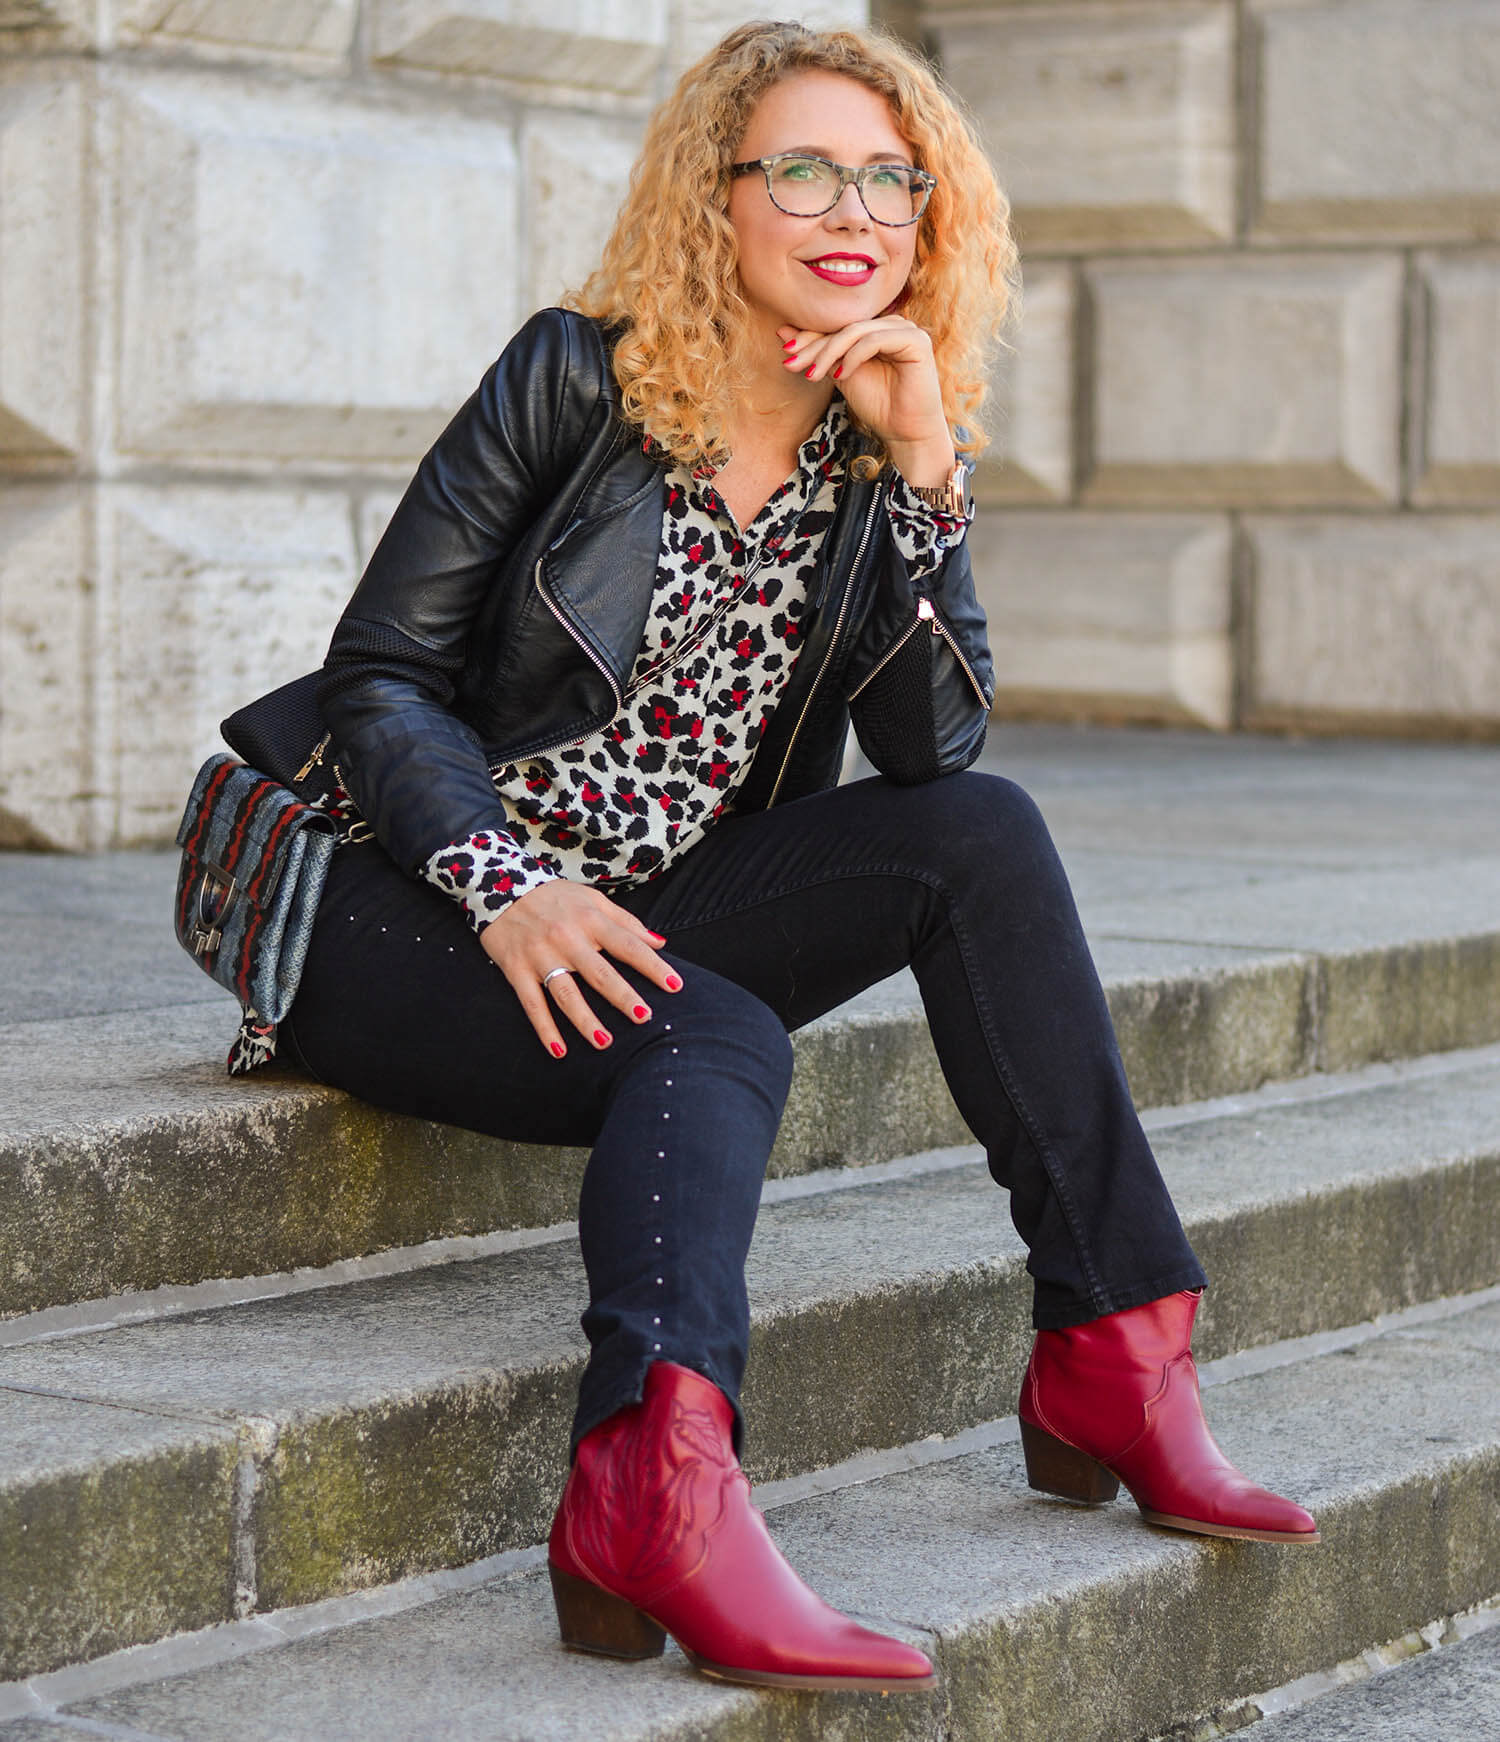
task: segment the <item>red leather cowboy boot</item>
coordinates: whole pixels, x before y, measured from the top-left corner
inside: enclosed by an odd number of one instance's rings
[[[1074,1327],[1037,1333],[1018,1408],[1030,1486],[1074,1501],[1112,1501],[1122,1481],[1149,1522],[1180,1530],[1230,1538],[1307,1543],[1320,1541],[1315,1519],[1293,1503],[1251,1483],[1221,1454],[1203,1417],[1196,1369],[1189,1345],[1200,1294],[1185,1291]]]
[[[642,1403],[622,1410],[588,1433],[579,1446],[549,1538],[549,1567],[563,1642],[573,1648],[633,1659],[658,1655],[669,1632],[697,1668],[713,1676],[742,1683],[810,1688],[915,1689],[934,1685],[932,1665],[920,1651],[854,1623],[812,1594],[772,1544],[732,1448],[732,1406],[712,1382],[676,1364],[656,1363],[648,1370]]]

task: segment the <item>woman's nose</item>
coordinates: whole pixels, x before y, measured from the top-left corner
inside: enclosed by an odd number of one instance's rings
[[[870,222],[856,183],[850,181],[841,189],[839,197],[825,215],[825,220],[839,228],[849,227],[851,223],[862,228]]]

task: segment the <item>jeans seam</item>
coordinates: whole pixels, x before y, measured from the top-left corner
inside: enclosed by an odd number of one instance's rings
[[[662,1239],[669,1218],[661,1201],[667,1190],[667,1172],[672,1168],[671,1145],[667,1134],[657,1131],[659,1143],[647,1166],[648,1183],[655,1188],[655,1208],[652,1220],[657,1230],[656,1249],[657,1290],[660,1296],[660,1311],[651,1317],[664,1321],[671,1318],[674,1334],[680,1317],[680,1264],[675,1262],[669,1267]],[[668,1047],[666,1059],[673,1057],[667,1037],[673,1032],[670,1022],[663,1025],[662,1044]],[[660,1356],[662,1342],[672,1340],[652,1333],[653,1354]],[[674,1238],[678,1232],[680,1217],[676,1216],[674,1203],[672,1221]],[[665,1070],[673,1068],[668,1063],[663,1070],[664,1088],[676,1080],[665,1076]],[[667,1328],[663,1322],[652,1326],[653,1333],[661,1333]],[[670,1108],[664,1108],[664,1117],[670,1113]],[[668,1268],[672,1273],[668,1282]],[[680,1190],[680,1174],[677,1181]]]
[[[1091,1251],[1081,1228],[1077,1205],[1056,1155],[1015,1081],[1009,1060],[994,1038],[991,1008],[971,965],[971,945],[957,914],[955,901],[939,880],[933,880],[947,907],[948,919],[964,965],[964,973],[996,1075],[1033,1144],[1057,1194],[1095,1303],[1106,1294]]]
[[[292,1009],[289,1008],[278,1027],[286,1030],[291,1039],[293,1048],[302,1069],[322,1086],[329,1086],[308,1061],[304,1050],[296,1035],[292,1020]]]

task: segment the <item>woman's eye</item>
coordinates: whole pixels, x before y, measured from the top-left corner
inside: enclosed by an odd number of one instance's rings
[[[908,189],[910,172],[903,168],[895,166],[881,166],[872,171],[869,180],[876,188],[899,188],[903,190]]]
[[[811,181],[821,179],[822,173],[821,166],[806,160],[793,160],[782,164],[778,170],[778,178],[785,181]]]

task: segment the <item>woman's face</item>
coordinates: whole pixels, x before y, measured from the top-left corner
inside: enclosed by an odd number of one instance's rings
[[[740,283],[757,322],[770,330],[783,325],[825,333],[881,314],[902,291],[912,267],[918,225],[878,225],[868,215],[853,184],[845,186],[835,206],[817,217],[799,217],[782,212],[769,198],[764,175],[756,173],[731,180],[727,214],[738,238]],[[915,163],[915,157],[884,97],[854,79],[817,69],[790,75],[767,91],[755,105],[735,157],[736,163],[796,150],[852,167],[884,162]]]

